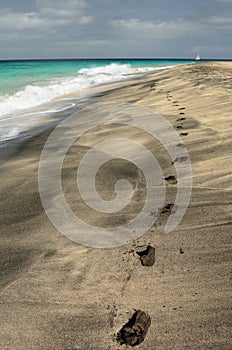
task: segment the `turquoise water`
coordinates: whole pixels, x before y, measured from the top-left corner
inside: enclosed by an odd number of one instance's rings
[[[91,69],[91,68],[107,66],[113,63],[121,65],[129,65],[133,68],[146,67],[162,67],[190,63],[194,60],[131,60],[126,60],[54,60],[12,61],[0,61],[0,94],[10,94],[14,93],[28,85],[50,80],[56,78],[76,76],[79,70],[86,68]]]
[[[84,68],[84,63],[73,61],[8,61],[6,62],[0,62],[0,93],[10,93],[15,92],[27,85],[46,80],[54,78],[58,78],[64,76],[75,75],[79,69]]]
[[[65,111],[77,108],[80,101],[85,97],[84,89],[104,83],[110,83],[114,81],[120,81],[134,77],[139,76],[155,71],[194,62],[194,60],[174,60],[166,59],[162,60],[132,59],[106,59],[96,60],[88,59],[76,60],[40,60],[6,61],[0,61],[0,141],[15,138],[23,132],[32,128],[39,123],[46,122],[46,118],[50,118],[50,116]],[[74,92],[78,97],[74,101],[70,99],[62,100],[58,102],[57,98]]]

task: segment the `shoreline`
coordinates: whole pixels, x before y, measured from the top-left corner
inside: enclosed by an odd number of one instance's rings
[[[96,99],[92,105],[98,107],[101,103],[120,102],[145,107],[164,116],[179,134],[189,153],[193,171],[193,184],[191,200],[185,216],[174,231],[164,235],[164,228],[171,211],[171,205],[175,199],[178,184],[169,180],[178,175],[164,147],[140,130],[115,125],[101,126],[86,133],[73,145],[64,162],[62,172],[63,189],[68,202],[76,215],[80,214],[82,219],[95,226],[102,226],[122,224],[138,212],[143,204],[144,189],[146,185],[142,174],[132,165],[120,161],[104,166],[96,179],[96,186],[105,200],[113,199],[115,180],[126,177],[137,190],[126,210],[114,218],[111,214],[98,215],[85,207],[76,189],[76,166],[93,145],[110,137],[129,137],[143,145],[156,155],[165,177],[166,189],[165,205],[158,220],[144,235],[129,244],[112,249],[94,249],[74,243],[58,232],[48,219],[42,206],[38,190],[38,164],[43,147],[50,133],[55,128],[50,128],[24,142],[15,154],[2,164],[1,171],[1,211],[2,223],[0,263],[1,267],[0,306],[2,317],[1,327],[3,348],[19,350],[26,349],[41,350],[58,349],[113,350],[124,349],[116,342],[116,335],[133,314],[134,310],[142,310],[150,315],[151,324],[144,341],[137,349],[177,350],[202,349],[228,350],[231,346],[230,335],[230,311],[229,300],[231,296],[230,277],[231,244],[232,178],[230,162],[231,156],[232,124],[231,117],[232,63],[199,63],[168,69],[131,82],[121,83],[107,91],[96,91]],[[143,266],[138,253],[149,246],[155,247],[155,263],[151,266]]]
[[[13,147],[17,149],[14,144],[23,144],[25,139],[27,140],[34,136],[38,135],[41,130],[45,130],[53,125],[57,125],[60,121],[68,116],[69,112],[63,118],[63,111],[53,112],[49,112],[49,105],[54,102],[63,103],[64,105],[69,102],[75,104],[78,109],[78,104],[82,103],[84,99],[86,105],[90,104],[98,97],[102,96],[102,94],[110,92],[118,87],[128,86],[135,81],[143,79],[149,79],[149,77],[153,78],[153,74],[154,75],[161,73],[170,69],[195,65],[195,64],[208,65],[214,64],[219,65],[231,67],[232,61],[219,61],[213,60],[210,62],[202,60],[204,61],[195,62],[178,66],[169,68],[154,69],[154,71],[143,73],[138,73],[138,76],[133,75],[133,76],[121,81],[115,81],[104,83],[81,90],[74,91],[70,93],[65,94],[55,98],[48,103],[47,111],[46,113],[46,109],[42,112],[47,115],[46,119],[39,119],[38,122],[34,123],[29,127],[20,132],[18,136],[14,138],[7,138],[1,141],[2,147],[4,143],[9,144],[13,143]],[[22,110],[17,112],[28,115],[37,113],[40,114],[40,108],[46,106],[46,104],[43,104],[26,110],[25,113]],[[0,154],[0,159],[8,158],[8,156],[1,157]],[[10,152],[10,154],[14,154],[14,152]]]
[[[119,86],[128,84],[136,80],[145,78],[149,73],[145,73],[138,76],[134,76],[120,81],[113,81],[109,83],[104,83],[100,84],[70,93],[62,95],[45,104],[28,109],[24,112],[18,112],[24,115],[39,114],[41,113],[46,114],[46,118],[40,119],[36,122],[32,123],[32,125],[26,128],[15,137],[3,139],[0,143],[0,161],[8,160],[12,156],[17,154],[17,150],[22,147],[24,143],[43,132],[46,132],[47,129],[54,128],[61,122],[70,116],[74,112],[76,112],[84,106],[88,106],[95,102],[103,94]],[[60,111],[54,112],[48,111],[53,107],[53,103],[59,104],[64,107]],[[74,104],[69,109],[65,105],[68,103]],[[150,74],[156,74],[154,72]],[[42,113],[40,110],[42,107]]]
[[[19,76],[15,75],[11,84],[7,83],[7,78],[10,82],[13,77],[6,75],[6,84],[2,90],[2,97],[0,103],[0,112],[9,118],[11,117],[11,113],[18,115],[23,108],[27,114],[26,108],[33,110],[33,106],[43,107],[43,104],[51,104],[64,93],[74,92],[74,88],[82,90],[105,83],[110,83],[114,81],[126,81],[134,76],[141,75],[147,71],[151,71],[152,67],[138,67],[133,67],[133,63],[124,65],[120,65],[120,61],[114,60],[109,60],[107,64],[102,66],[101,60],[95,60],[90,65],[89,61],[82,60],[68,64],[68,60],[63,67],[61,61],[53,61],[55,67],[50,66],[47,78],[43,75],[39,68],[37,72],[39,78],[34,81],[33,78],[28,80],[20,74],[21,68],[20,62],[18,65]],[[24,73],[30,75],[31,67],[33,73],[33,68],[30,63],[25,68]],[[59,75],[57,69],[61,63],[61,70]],[[6,63],[2,68],[10,69]],[[1,126],[4,135],[4,122]],[[161,67],[157,69],[162,69],[162,63],[160,63]],[[154,71],[158,67],[153,67]],[[15,106],[17,110],[13,110]],[[56,70],[53,72],[53,67]],[[18,84],[16,79],[19,79]],[[14,87],[14,80],[16,85]],[[54,76],[52,73],[56,73]]]

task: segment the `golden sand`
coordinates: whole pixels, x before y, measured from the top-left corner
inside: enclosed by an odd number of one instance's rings
[[[136,310],[142,310],[150,316],[151,324],[142,343],[137,349],[158,350],[230,349],[232,345],[230,340],[231,252],[232,175],[231,171],[232,127],[231,109],[232,75],[232,63],[199,63],[170,69],[138,80],[111,86],[101,96],[97,103],[115,101],[128,102],[149,108],[165,116],[180,133],[189,153],[193,170],[193,187],[191,200],[187,212],[173,233],[164,234],[164,229],[176,192],[176,184],[167,183],[167,192],[164,210],[157,223],[141,238],[130,244],[112,249],[95,249],[82,246],[67,239],[53,227],[45,213],[38,192],[38,164],[41,152],[50,130],[32,139],[21,148],[18,153],[3,165],[1,171],[1,245],[0,252],[1,274],[1,349],[22,350],[28,349],[37,350],[110,350],[126,349],[126,345],[120,345],[115,336]],[[82,218],[95,225],[115,225],[131,218],[142,205],[141,192],[132,198],[132,202],[123,216],[98,215],[88,211],[73,188],[76,180],[76,164],[93,144],[113,134],[131,137],[157,153],[165,176],[176,175],[173,166],[164,149],[152,141],[147,134],[125,127],[102,127],[86,134],[75,144],[64,162],[63,177],[64,192],[74,211],[81,211]],[[110,166],[105,166],[97,180],[97,185],[103,197],[110,199],[114,192],[114,182],[123,175],[136,185],[145,183],[141,173],[134,167],[121,161]],[[151,263],[138,252],[145,251],[149,244],[155,248],[155,264]]]

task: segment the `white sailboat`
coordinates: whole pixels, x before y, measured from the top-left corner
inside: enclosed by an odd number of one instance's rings
[[[196,61],[199,61],[201,59],[199,54],[197,54],[195,58]]]

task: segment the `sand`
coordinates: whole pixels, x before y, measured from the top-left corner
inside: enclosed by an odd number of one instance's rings
[[[232,187],[231,158],[232,122],[231,115],[232,63],[200,63],[174,68],[136,80],[110,86],[102,93],[98,92],[99,99],[96,106],[103,102],[127,102],[140,106],[149,107],[152,111],[162,114],[178,131],[189,153],[193,172],[193,184],[191,200],[184,217],[175,230],[169,234],[164,234],[164,228],[170,213],[177,189],[174,179],[175,169],[165,149],[148,135],[138,130],[124,126],[101,126],[83,136],[74,144],[63,165],[63,184],[64,192],[73,210],[89,223],[105,227],[122,224],[136,215],[144,204],[145,181],[141,172],[132,165],[119,160],[103,167],[97,179],[97,187],[105,199],[112,199],[114,195],[114,182],[121,177],[127,177],[135,188],[139,187],[130,204],[123,213],[114,216],[107,214],[101,215],[88,209],[74,189],[76,165],[94,144],[111,136],[128,136],[148,147],[157,156],[166,180],[167,190],[164,208],[157,222],[140,238],[129,244],[110,249],[99,249],[87,247],[73,242],[57,231],[46,216],[38,191],[38,166],[41,152],[51,130],[45,132],[25,143],[17,153],[1,166],[1,242],[0,251],[1,277],[0,281],[1,349],[18,350],[91,350],[116,350],[129,348],[134,345],[139,349],[173,350],[216,349],[220,350],[231,349],[230,329],[231,323],[231,261]],[[123,344],[122,334],[129,332],[134,319],[136,332],[140,334],[138,338],[129,339],[129,345]]]

